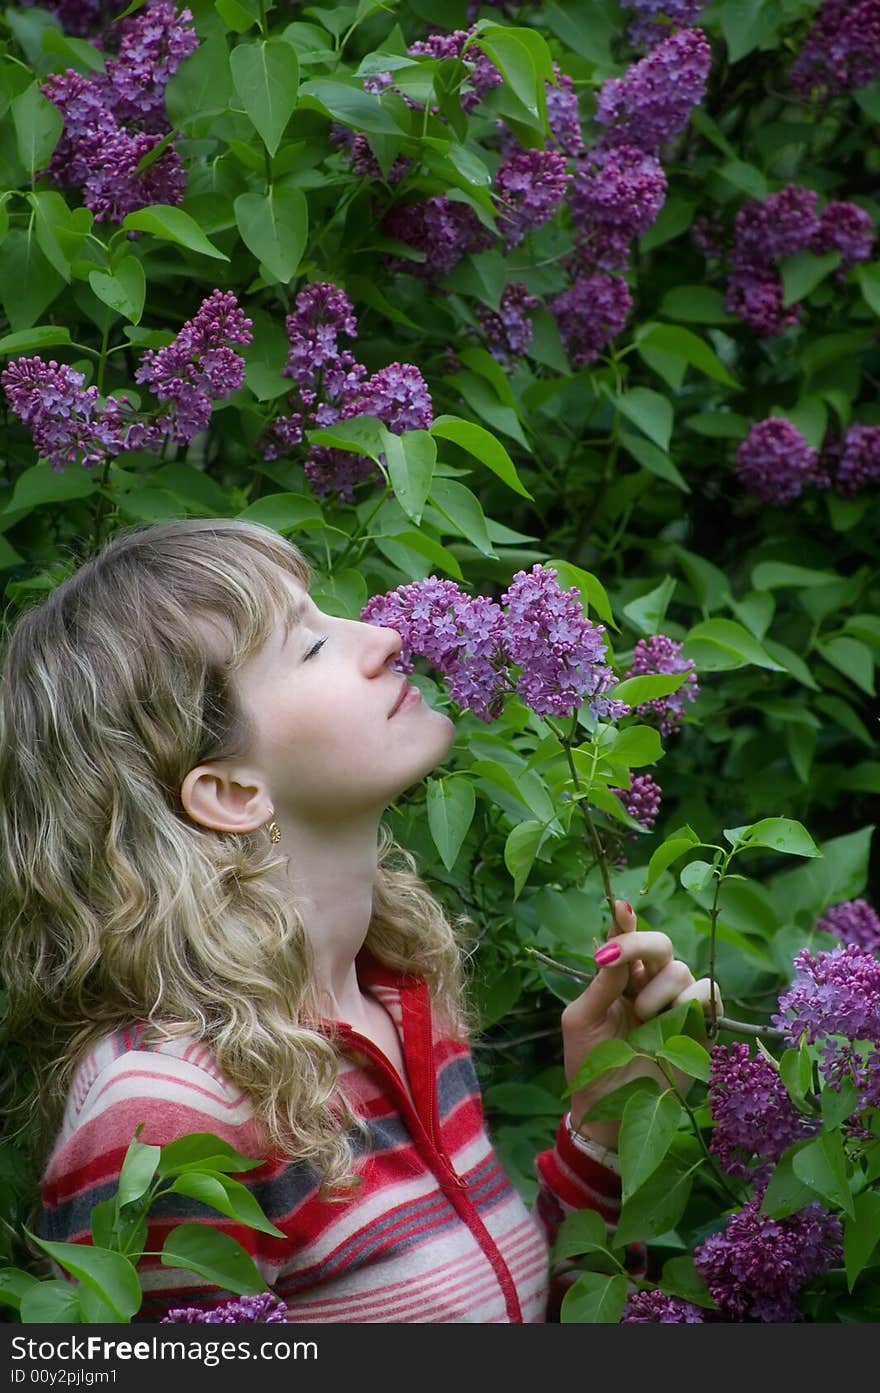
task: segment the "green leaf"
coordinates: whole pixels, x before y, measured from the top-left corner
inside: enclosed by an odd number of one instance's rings
[[[162,1178],[193,1168],[237,1172],[252,1170],[264,1164],[263,1160],[245,1157],[224,1140],[211,1133],[195,1132],[182,1137],[163,1146],[157,1174]]]
[[[628,767],[639,767],[654,763],[662,757],[664,753],[659,733],[655,728],[643,725],[631,725],[613,733],[613,737],[607,746],[603,745],[602,754],[617,764],[622,764]]]
[[[161,1147],[141,1143],[137,1138],[142,1128],[138,1127],[136,1136],[128,1146],[120,1172],[117,1190],[117,1203],[120,1208],[142,1198],[151,1185],[158,1166],[161,1155]]]
[[[546,100],[544,83],[552,74],[552,60],[544,40],[536,30],[490,25],[478,33],[479,46],[496,66],[513,92],[533,119],[536,126],[543,127],[546,123]],[[463,56],[467,58],[470,53],[466,50]],[[537,39],[541,47],[534,46]]]
[[[671,864],[689,851],[701,845],[699,836],[687,825],[669,835],[653,853],[649,862],[647,879],[642,894],[646,893],[659,877]]]
[[[673,407],[667,398],[645,387],[635,387],[628,391],[616,394],[612,399],[616,408],[634,424],[663,451],[667,451],[673,423]]]
[[[139,323],[143,310],[145,298],[145,276],[141,262],[136,257],[127,256],[117,265],[112,273],[94,271],[89,274],[89,284],[99,299],[135,324]]]
[[[699,434],[714,438],[744,439],[749,431],[751,424],[748,418],[733,412],[707,412],[688,417],[684,423],[689,429]]]
[[[870,696],[874,696],[874,659],[870,648],[860,641],[843,636],[817,641],[816,648],[824,659],[851,681]]]
[[[25,1230],[29,1237],[61,1266],[108,1303],[120,1321],[128,1321],[141,1308],[143,1295],[136,1271],[129,1260],[119,1253],[83,1244],[47,1241]]]
[[[864,300],[876,315],[880,315],[880,262],[867,263],[856,267],[856,277],[859,283]]]
[[[504,481],[512,490],[533,501],[533,497],[521,482],[513,462],[504,446],[487,430],[479,425],[451,415],[442,415],[435,419],[431,427],[431,434],[451,441],[472,455]]]
[[[724,297],[720,290],[709,287],[697,285],[682,285],[667,291],[662,300],[659,311],[663,316],[675,320],[713,325],[720,325],[737,322],[738,318],[724,310]]]
[[[803,1209],[806,1205],[815,1201],[815,1191],[805,1184],[794,1171],[793,1164],[794,1157],[802,1147],[802,1143],[786,1152],[776,1165],[761,1203],[761,1211],[775,1218],[784,1218]]]
[[[529,873],[546,834],[546,827],[541,822],[534,820],[527,820],[512,828],[506,839],[504,849],[504,862],[514,881],[514,901],[518,898],[528,878]]]
[[[492,544],[483,510],[476,496],[464,485],[452,479],[437,477],[432,479],[429,497],[430,501],[472,544],[482,554],[492,558],[497,556]]]
[[[812,1060],[808,1049],[804,1044],[797,1048],[789,1048],[784,1051],[779,1061],[780,1078],[790,1095],[801,1102],[813,1088],[813,1073]]]
[[[18,154],[27,172],[32,176],[47,165],[62,133],[64,121],[60,110],[41,93],[39,83],[35,81],[11,101],[10,106],[16,133]]]
[[[615,1245],[651,1240],[675,1227],[685,1210],[693,1184],[693,1173],[702,1162],[686,1169],[677,1161],[671,1159],[660,1164],[632,1197],[624,1201],[615,1234]]]
[[[582,605],[586,613],[590,608],[608,625],[617,629],[607,592],[596,576],[572,563],[561,558],[549,558],[542,563],[545,570],[553,569],[557,571],[557,583],[560,588],[573,587],[580,591]]]
[[[779,264],[784,289],[783,304],[785,308],[806,298],[826,276],[839,267],[842,258],[839,250],[819,255],[807,250],[796,255],[782,259]]]
[[[743,847],[767,847],[788,854],[810,857],[820,857],[822,853],[810,835],[801,823],[785,818],[768,818],[734,831],[738,832],[736,842]]]
[[[751,575],[752,586],[759,590],[770,590],[787,587],[820,587],[840,579],[834,572],[817,570],[789,563],[768,561],[759,563],[753,567]]]
[[[247,1226],[262,1232],[284,1238],[285,1234],[268,1219],[254,1195],[246,1186],[226,1175],[207,1171],[193,1170],[179,1174],[167,1193],[180,1193],[196,1199]]]
[[[613,1038],[602,1041],[591,1050],[578,1068],[575,1078],[566,1091],[566,1097],[584,1087],[595,1078],[630,1062],[634,1055],[634,1050],[627,1042],[621,1039]]]
[[[712,863],[702,860],[695,860],[682,869],[679,877],[682,885],[693,894],[699,895],[711,879],[714,871]]]
[[[667,1260],[662,1267],[661,1283],[663,1290],[668,1293],[710,1309],[714,1308],[715,1304],[702,1278],[695,1268],[693,1256],[681,1255]]]
[[[691,492],[689,486],[667,453],[645,438],[624,430],[620,434],[621,445],[635,458],[640,465],[651,473],[673,484],[685,492]]]
[[[244,243],[277,281],[287,284],[297,272],[308,240],[308,203],[301,189],[288,186],[273,187],[265,195],[254,192],[243,193],[234,200],[234,208],[236,223]]]
[[[621,1274],[611,1276],[593,1272],[583,1272],[565,1293],[560,1308],[560,1319],[562,1323],[618,1323],[627,1299],[627,1278]]]
[[[719,16],[722,31],[727,45],[729,63],[735,63],[751,52],[773,31],[776,22],[773,7],[767,5],[767,0],[724,0]]]
[[[385,449],[388,430],[377,417],[363,416],[337,422],[330,426],[307,431],[306,436],[310,443],[330,446],[365,455],[378,463]]]
[[[559,1099],[555,1094],[535,1084],[516,1082],[503,1082],[488,1087],[483,1097],[487,1107],[515,1116],[557,1118],[559,1110]]]
[[[180,208],[165,204],[154,204],[126,215],[121,224],[123,230],[135,230],[149,233],[163,240],[167,240],[214,259],[229,260],[228,256],[217,249],[202,232],[195,220]]]
[[[40,1285],[39,1279],[33,1275],[20,1269],[10,1267],[0,1270],[0,1305],[5,1305],[18,1309],[23,1296],[35,1285]]]
[[[585,1209],[568,1214],[560,1226],[553,1248],[553,1261],[597,1251],[607,1251],[609,1241],[606,1223],[595,1210]]]
[[[239,1295],[257,1294],[266,1291],[268,1287],[252,1259],[242,1246],[229,1235],[206,1224],[186,1223],[176,1227],[167,1236],[161,1254],[161,1263],[166,1266],[182,1268],[206,1279],[213,1284],[232,1291]]]
[[[51,1279],[38,1282],[22,1295],[20,1306],[20,1319],[23,1324],[36,1323],[53,1325],[60,1323],[82,1323],[83,1317],[80,1302],[80,1290],[77,1285],[61,1279]]]
[[[668,606],[676,587],[676,580],[668,575],[658,586],[636,600],[630,602],[623,607],[623,613],[640,632],[646,635],[653,635],[658,632],[663,622]]]
[[[608,691],[608,696],[635,706],[668,694],[678,689],[686,679],[688,673],[657,673],[633,677],[622,681]]]
[[[46,325],[23,330],[4,336],[0,341],[0,354],[17,354],[59,345],[67,345],[71,343],[70,333],[66,326]]]
[[[407,515],[418,525],[432,483],[434,466],[436,462],[436,444],[430,433],[424,430],[411,430],[399,435],[384,431],[384,449],[388,470],[395,496]]]
[[[472,822],[476,803],[474,788],[470,780],[460,775],[451,775],[444,778],[428,780],[426,802],[429,829],[435,845],[447,870],[451,872]]]
[[[288,122],[297,104],[297,91],[299,83],[299,66],[295,51],[290,44],[278,37],[239,44],[231,51],[230,64],[235,90],[247,114],[271,156],[275,155]]]
[[[713,618],[699,623],[690,630],[684,642],[683,657],[693,659],[699,669],[720,670],[739,667],[750,664],[775,671],[782,671],[781,667],[745,628],[737,622],[721,618]]]
[[[823,1126],[827,1131],[832,1131],[850,1118],[858,1109],[858,1099],[855,1086],[851,1078],[844,1077],[838,1089],[827,1086],[822,1090],[821,1101],[821,1110]]]
[[[46,461],[42,461],[19,474],[15,482],[12,493],[4,511],[10,513],[74,499],[85,498],[95,492],[98,481],[85,470],[67,470],[62,473],[53,472]]]
[[[853,1197],[848,1184],[846,1158],[840,1131],[827,1131],[793,1155],[792,1164],[795,1175],[806,1185],[834,1206],[842,1209],[854,1219]]]
[[[851,1292],[858,1277],[868,1263],[880,1239],[880,1195],[874,1190],[865,1190],[854,1198],[852,1216],[845,1222],[843,1239],[844,1263],[848,1287]]]
[[[364,133],[394,135],[399,136],[407,133],[382,102],[381,96],[367,93],[356,79],[356,85],[350,85],[335,79],[322,77],[301,84],[299,105],[301,109],[318,109],[342,124]]]
[[[168,115],[175,128],[186,130],[189,125],[207,117],[219,115],[228,109],[232,93],[232,82],[227,41],[219,34],[202,37],[198,48],[182,62],[165,87],[165,99]]]
[[[622,1119],[618,1147],[620,1159],[624,1200],[631,1198],[664,1159],[684,1115],[680,1102],[670,1090],[653,1097],[638,1093],[627,1103]]]
[[[637,330],[634,337],[640,355],[644,356],[643,349],[649,349],[680,360],[695,367],[707,376],[729,387],[738,388],[739,384],[735,381],[716,354],[695,332],[681,326],[656,323],[646,323]]]
[[[53,28],[46,28],[42,33],[40,43],[42,52],[59,56],[65,60],[64,66],[72,66],[92,72],[105,72],[104,56],[91,43],[65,34]],[[53,65],[53,70],[57,71],[60,65]]]
[[[693,1078],[708,1082],[711,1062],[709,1054],[703,1046],[689,1036],[683,1035],[674,1035],[657,1051],[658,1057],[665,1059],[682,1072]]]

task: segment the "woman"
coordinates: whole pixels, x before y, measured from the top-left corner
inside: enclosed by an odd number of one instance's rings
[[[612,1224],[620,1206],[613,1124],[561,1121],[554,1147],[536,1159],[540,1190],[531,1214],[504,1174],[485,1131],[463,1004],[462,924],[454,925],[380,822],[386,806],[447,756],[455,727],[390,668],[402,644],[398,632],[322,613],[309,596],[310,572],[302,553],[271,530],[239,519],[177,521],[123,531],[18,621],[8,643],[0,692],[0,818],[2,822],[2,970],[10,996],[9,1027],[34,1059],[45,1149],[41,1230],[47,1239],[89,1243],[91,1208],[114,1193],[125,1149],[142,1123],[141,1142],[162,1145],[192,1132],[212,1132],[261,1165],[240,1175],[284,1237],[256,1232],[183,1195],[164,1197],[153,1207],[146,1250],[155,1255],[173,1226],[195,1218],[232,1234],[249,1250],[269,1286],[301,1321],[540,1321],[553,1316],[547,1245],[565,1214],[590,1205]],[[592,1047],[677,1001],[709,998],[661,933],[638,933],[630,906],[617,901],[616,939],[596,956],[603,970],[561,1017],[568,1080]],[[157,1320],[172,1308],[216,1306],[231,1294],[153,1256],[138,1265],[146,1298],[137,1320]],[[579,1121],[602,1089],[575,1093],[571,1113]]]

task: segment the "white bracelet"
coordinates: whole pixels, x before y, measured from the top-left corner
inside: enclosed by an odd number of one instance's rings
[[[570,1110],[566,1115],[565,1120],[568,1134],[574,1146],[599,1164],[620,1176],[620,1165],[618,1153],[613,1149],[604,1147],[579,1133],[573,1124]]]

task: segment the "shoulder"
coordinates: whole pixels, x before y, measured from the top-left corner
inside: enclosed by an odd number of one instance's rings
[[[208,1046],[190,1037],[170,1037],[149,1041],[143,1027],[115,1031],[94,1044],[79,1062],[71,1082],[59,1140],[59,1145],[81,1128],[97,1125],[112,1130],[114,1122],[124,1129],[129,1129],[134,1112],[142,1113],[152,1132],[172,1130],[179,1135],[182,1124],[192,1122],[188,1130],[214,1131],[242,1125],[251,1118],[251,1108],[244,1094],[223,1077]],[[161,1142],[158,1135],[150,1136],[145,1133],[141,1140]]]

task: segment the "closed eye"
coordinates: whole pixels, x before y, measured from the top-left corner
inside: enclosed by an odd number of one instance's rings
[[[304,660],[307,660],[315,656],[322,646],[327,642],[326,637],[319,640],[306,654]]]

